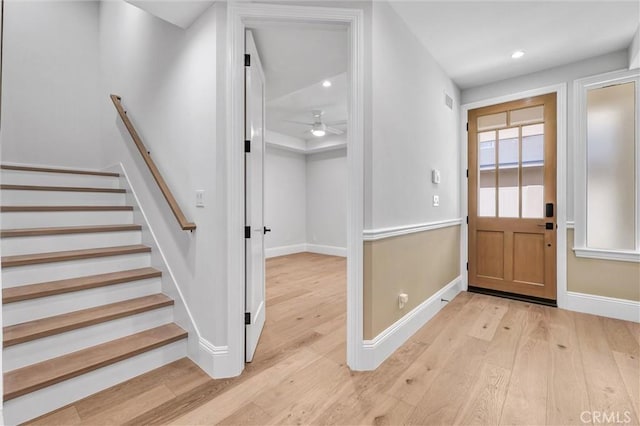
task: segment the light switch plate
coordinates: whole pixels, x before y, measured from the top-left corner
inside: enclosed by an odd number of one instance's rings
[[[432,172],[432,183],[437,184],[438,184],[441,182],[441,178],[440,171],[437,169],[433,169]]]
[[[196,190],[196,207],[203,207],[205,206],[204,195],[204,190]]]

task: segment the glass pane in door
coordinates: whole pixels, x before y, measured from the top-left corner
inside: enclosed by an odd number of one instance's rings
[[[522,127],[522,218],[544,218],[544,124],[537,124]]]
[[[496,153],[495,149],[496,143],[496,131],[478,133],[478,166],[479,170],[478,189],[478,216],[489,217],[495,217],[496,213]]]
[[[498,131],[499,148],[498,152],[499,164],[499,177],[498,175],[499,189],[498,197],[499,203],[499,217],[515,218],[519,217],[519,128],[509,128]]]
[[[523,125],[542,122],[544,118],[544,106],[538,106],[526,108],[515,110],[510,111],[510,125],[513,126],[519,125]]]
[[[487,115],[478,117],[477,122],[477,129],[479,132],[482,131],[490,130],[505,127],[507,126],[507,112],[501,112],[495,114]]]

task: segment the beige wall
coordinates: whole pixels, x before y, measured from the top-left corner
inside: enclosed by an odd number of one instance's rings
[[[369,341],[376,336],[454,279],[460,274],[460,225],[435,230],[416,233],[374,241],[367,241],[364,245],[364,338]],[[403,292],[409,294],[409,302],[401,311],[398,306],[398,295]]]
[[[568,291],[636,301],[640,301],[640,263],[583,258],[576,257],[572,249],[574,244],[574,231],[570,229],[567,235],[567,284]]]

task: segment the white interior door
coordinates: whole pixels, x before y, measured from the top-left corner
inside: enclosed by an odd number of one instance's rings
[[[264,108],[265,90],[264,74],[253,37],[251,31],[245,30],[245,51],[249,56],[249,65],[245,67],[245,119],[246,127],[245,140],[249,141],[250,149],[245,158],[245,223],[247,227],[245,256],[246,262],[246,301],[245,358],[248,363],[252,361],[265,321],[265,293],[264,212],[264,149],[265,145],[264,134],[265,112]]]

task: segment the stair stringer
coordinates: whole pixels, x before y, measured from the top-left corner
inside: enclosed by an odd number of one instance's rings
[[[193,361],[210,376],[214,378],[228,377],[228,373],[232,368],[233,364],[227,346],[216,346],[202,336],[169,262],[163,251],[134,186],[129,174],[123,163],[119,163],[104,170],[120,173],[120,187],[126,189],[126,204],[133,206],[133,213],[134,223],[142,225],[142,244],[151,247],[151,266],[162,271],[161,283],[162,287],[162,292],[174,300],[174,322],[188,332],[187,350],[189,358]]]

